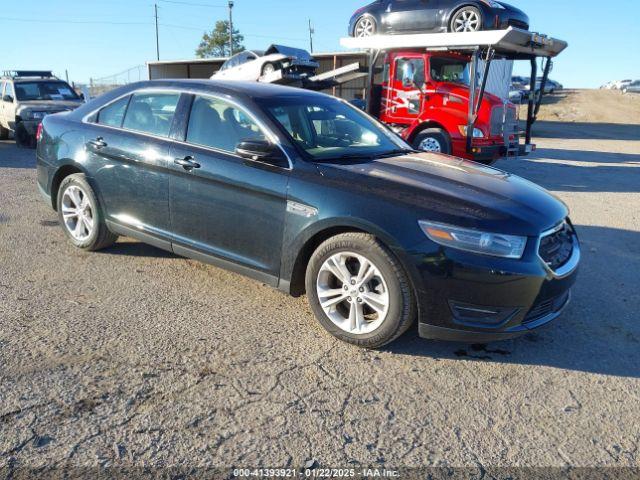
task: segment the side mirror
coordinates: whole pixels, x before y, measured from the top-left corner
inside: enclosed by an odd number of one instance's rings
[[[235,151],[236,154],[245,159],[259,162],[285,168],[289,167],[288,159],[278,145],[273,144],[266,140],[252,139],[250,140],[243,140],[237,144]]]
[[[403,65],[402,70],[402,82],[403,86],[407,88],[412,87],[416,84],[414,79],[415,75],[415,70],[413,64],[408,62]]]
[[[12,103],[14,99],[13,98],[11,95],[4,95],[2,98],[3,101],[6,102]]]

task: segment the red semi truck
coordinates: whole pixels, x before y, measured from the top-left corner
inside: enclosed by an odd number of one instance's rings
[[[417,149],[441,152],[489,164],[500,158],[526,155],[536,147],[531,143],[531,129],[540,107],[541,95],[529,94],[526,127],[520,128],[518,107],[507,99],[512,75],[505,77],[503,89],[506,93],[503,98],[485,91],[493,59],[527,60],[531,63],[532,92],[536,92],[537,58],[544,58],[542,93],[552,64],[551,59],[568,47],[566,42],[519,29],[510,28],[506,30],[462,33],[403,35],[383,35],[360,38],[347,38],[342,40],[343,46],[369,51],[370,55],[368,75],[369,83],[366,108],[370,114],[387,124]]]

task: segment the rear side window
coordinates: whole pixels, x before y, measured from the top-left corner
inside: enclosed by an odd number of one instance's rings
[[[134,94],[126,111],[123,126],[124,128],[159,136],[168,137],[173,119],[180,96],[180,93],[145,93],[141,94]]]
[[[194,100],[190,115],[187,133],[187,142],[194,144],[210,147],[234,153],[237,144],[244,140],[265,139],[264,135],[256,123],[242,111],[227,102],[217,99],[197,96]]]
[[[121,127],[128,102],[131,96],[127,96],[114,102],[100,110],[98,114],[97,121],[98,124],[115,127]]]

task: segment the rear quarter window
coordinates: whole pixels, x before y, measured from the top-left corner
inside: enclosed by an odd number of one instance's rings
[[[99,111],[96,119],[96,123],[103,125],[115,127],[121,127],[124,119],[125,111],[131,97],[130,95],[110,104]]]

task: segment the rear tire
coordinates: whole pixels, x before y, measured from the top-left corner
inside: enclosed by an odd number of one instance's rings
[[[410,328],[416,318],[416,301],[408,277],[400,263],[390,251],[372,235],[352,232],[335,236],[322,243],[313,254],[307,267],[305,283],[310,305],[317,319],[327,331],[340,340],[365,348],[378,348],[395,340]]]
[[[29,134],[26,129],[22,122],[16,122],[15,127],[15,142],[17,147],[24,148],[32,148],[35,143],[35,138],[30,135]]]
[[[377,34],[377,25],[375,19],[369,15],[365,15],[358,20],[355,25],[353,35],[355,37],[360,38],[372,36]]]
[[[57,207],[60,223],[65,233],[72,243],[78,248],[90,251],[95,251],[109,247],[117,240],[118,236],[109,231],[105,223],[103,213],[99,205],[95,194],[86,179],[85,175],[80,173],[70,175],[63,179],[58,190]]]
[[[467,6],[462,8],[454,14],[450,23],[449,30],[451,32],[459,33],[466,32],[474,32],[482,30],[483,26],[482,21],[482,14],[478,8],[471,6]]]
[[[418,150],[435,153],[441,153],[449,155],[452,153],[452,147],[450,138],[445,130],[438,128],[427,128],[416,135],[412,143],[414,148]]]

